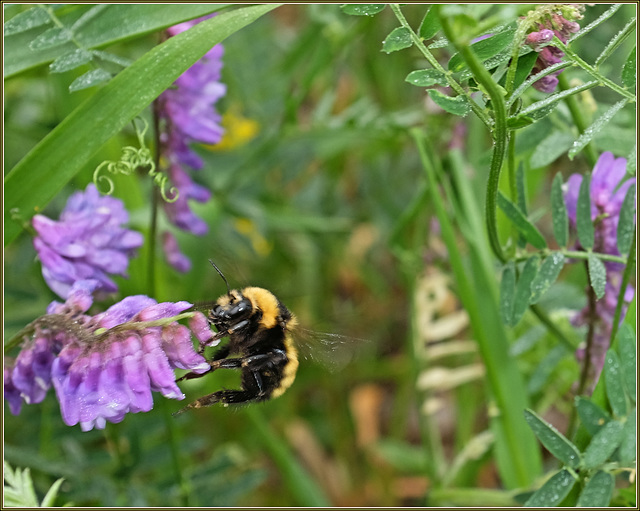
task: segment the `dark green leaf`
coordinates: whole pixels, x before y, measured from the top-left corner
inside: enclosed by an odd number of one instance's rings
[[[435,9],[431,6],[425,15],[421,24],[419,28],[418,33],[419,37],[426,40],[433,38],[441,28],[440,22]]]
[[[74,69],[91,61],[93,56],[92,52],[82,49],[77,49],[54,60],[49,66],[52,73],[59,73]]]
[[[584,453],[583,462],[583,466],[587,469],[592,469],[600,466],[605,463],[619,446],[622,440],[623,434],[623,424],[617,421],[613,420],[605,424],[594,436]]]
[[[539,108],[531,110],[527,109],[527,111],[508,118],[507,125],[509,129],[516,129],[527,126],[547,116],[557,107],[557,103],[551,103],[551,104],[540,106]]]
[[[513,325],[513,314],[515,294],[515,266],[513,261],[511,261],[505,266],[502,275],[500,290],[500,312],[502,320],[506,325]]]
[[[439,106],[449,113],[460,116],[464,116],[468,114],[471,108],[465,96],[459,95],[461,96],[451,97],[446,95],[435,89],[429,89],[428,92],[432,100]]]
[[[582,133],[574,143],[568,154],[569,158],[573,159],[575,155],[579,152],[591,141],[594,136],[600,132],[602,128],[608,124],[616,113],[627,103],[628,99],[623,99],[612,106],[605,112],[591,125]]]
[[[634,231],[635,233],[635,220],[636,206],[635,193],[636,187],[634,183],[628,189],[622,204],[620,211],[617,232],[617,247],[621,254],[628,254],[631,247]]]
[[[566,247],[568,240],[568,217],[562,189],[563,180],[560,172],[558,172],[554,178],[551,190],[551,208],[553,227],[554,236],[559,246],[562,248]]]
[[[111,79],[111,74],[103,69],[95,69],[85,73],[77,78],[70,84],[69,89],[72,92],[92,87],[99,84],[106,82]]]
[[[604,296],[606,283],[606,268],[602,262],[594,253],[590,252],[588,255],[588,271],[591,285],[597,298],[600,299]]]
[[[627,415],[627,402],[625,394],[621,364],[618,354],[610,348],[606,354],[604,367],[603,369],[605,381],[605,390],[614,416],[620,418]]]
[[[71,41],[73,35],[71,31],[66,28],[59,27],[55,27],[49,29],[34,39],[29,45],[29,49],[33,51],[43,50],[55,47]]]
[[[513,88],[515,89],[521,85],[531,73],[534,65],[538,58],[538,53],[534,51],[526,54],[519,57],[515,76],[514,81]]]
[[[517,283],[516,288],[514,304],[513,321],[514,325],[518,323],[524,314],[528,306],[531,295],[531,286],[538,272],[539,261],[539,257],[536,255],[526,261]]]
[[[415,86],[426,87],[437,85],[447,86],[448,83],[444,74],[437,70],[433,69],[426,69],[413,71],[405,78],[405,81]]]
[[[575,484],[576,480],[573,474],[568,469],[563,469],[552,477],[528,499],[524,505],[527,507],[548,507],[557,506],[569,493]]]
[[[636,343],[635,334],[632,327],[628,323],[623,323],[620,327],[617,335],[618,339],[618,350],[620,357],[623,380],[628,394],[634,403],[636,402]]]
[[[556,280],[563,266],[564,266],[565,258],[563,254],[559,252],[553,252],[544,259],[536,276],[531,285],[531,295],[529,303],[534,304],[538,302],[543,295]]]
[[[380,12],[384,9],[386,4],[345,4],[340,6],[340,8],[345,14],[363,16],[372,16]]]
[[[535,149],[530,160],[530,167],[533,169],[545,167],[553,162],[567,151],[571,146],[573,142],[573,135],[569,133],[556,131],[547,136]]]
[[[579,241],[583,248],[588,249],[593,248],[594,242],[594,228],[591,216],[590,180],[590,174],[583,176],[578,195],[576,210],[576,227]]]
[[[593,436],[608,422],[612,419],[609,414],[597,405],[587,398],[582,396],[577,396],[575,399],[575,405],[581,422],[589,434]]]
[[[631,51],[623,67],[622,72],[622,82],[624,86],[631,89],[635,87],[636,81],[636,48],[634,47]]]
[[[607,507],[611,500],[614,487],[614,478],[610,473],[600,470],[590,477],[587,482],[581,493],[577,503],[577,507],[596,507],[600,508]]]
[[[383,42],[383,46],[382,51],[389,53],[401,50],[412,46],[413,42],[411,38],[411,32],[405,27],[397,27],[391,32]]]
[[[634,461],[636,457],[636,408],[634,407],[629,414],[624,425],[623,436],[619,451],[621,461],[624,463]]]
[[[10,243],[21,232],[21,226],[12,219],[12,209],[19,208],[25,220],[44,207],[102,145],[117,133],[166,89],[187,69],[207,52],[211,47],[279,5],[271,4],[239,8],[204,21],[156,46],[120,73],[75,110],[57,126],[9,172],[5,179],[4,212],[5,244]]]
[[[45,9],[38,6],[34,6],[28,10],[17,14],[15,16],[4,23],[4,35],[5,37],[30,30],[39,26],[50,24],[52,21],[49,15]]]
[[[506,48],[513,40],[515,28],[509,29],[476,42],[469,46],[477,56],[479,60],[484,61],[496,55]],[[463,58],[460,54],[456,53],[450,60],[447,68],[453,72],[459,72],[466,68],[467,66]]]
[[[521,210],[500,192],[499,192],[497,200],[498,205],[509,219],[512,221],[516,228],[524,237],[524,238],[536,248],[542,250],[547,246],[544,238],[540,232],[526,217]]]
[[[524,411],[525,419],[533,431],[536,436],[549,452],[555,457],[569,467],[576,468],[580,462],[580,453],[576,447],[563,435],[553,426],[545,421],[532,410],[527,409]]]

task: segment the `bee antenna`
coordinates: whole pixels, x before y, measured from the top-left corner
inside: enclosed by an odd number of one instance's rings
[[[213,266],[216,271],[217,271],[224,281],[227,287],[229,297],[231,295],[230,287],[227,280],[224,275],[221,271],[210,258],[209,261],[212,266]]]

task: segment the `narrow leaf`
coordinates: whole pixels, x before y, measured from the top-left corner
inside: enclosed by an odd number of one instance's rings
[[[543,390],[547,384],[551,376],[558,365],[565,357],[567,353],[567,347],[563,344],[558,344],[548,351],[532,373],[529,378],[527,385],[527,390],[530,395],[535,394]]]
[[[605,381],[605,390],[614,416],[621,418],[627,416],[627,402],[624,388],[621,364],[618,354],[610,348],[606,354],[604,367],[603,369]]]
[[[606,462],[613,453],[619,446],[622,440],[623,432],[623,424],[617,421],[613,420],[603,426],[594,436],[584,453],[583,466],[587,469],[597,468]]]
[[[622,441],[619,450],[620,458],[623,463],[635,461],[636,457],[636,412],[636,408],[634,407],[629,414],[626,422],[624,425]]]
[[[628,254],[630,249],[635,229],[636,197],[635,196],[636,187],[634,183],[628,189],[622,204],[620,211],[617,232],[617,247],[621,254]]]
[[[46,49],[61,45],[72,40],[72,32],[66,28],[62,27],[54,27],[46,31],[34,39],[29,45],[29,49],[35,51]]]
[[[110,6],[107,4],[101,4],[93,6],[87,11],[72,25],[72,29],[74,32],[78,30],[86,24],[92,19],[102,13],[102,11]]]
[[[397,27],[391,32],[383,42],[382,51],[386,52],[387,54],[392,52],[401,50],[410,47],[413,43],[409,29],[405,27]]]
[[[499,192],[497,200],[498,205],[509,219],[512,221],[516,228],[524,237],[524,238],[536,248],[542,250],[547,246],[544,238],[540,232],[526,217],[521,210],[500,192]]]
[[[526,216],[528,215],[527,208],[527,196],[526,189],[527,191],[526,180],[526,175],[524,169],[524,165],[522,161],[521,161],[518,166],[516,173],[517,204],[523,214]]]
[[[447,86],[448,84],[444,74],[434,69],[426,69],[413,71],[405,78],[405,81],[415,86],[426,87],[437,85]]]
[[[69,70],[74,69],[91,61],[93,56],[92,52],[82,49],[76,49],[76,50],[61,56],[51,63],[49,67],[52,73],[61,73]]]
[[[53,484],[49,489],[44,497],[40,507],[53,507],[55,499],[61,485],[65,479],[61,478],[56,481]]]
[[[550,507],[558,505],[569,493],[575,484],[576,480],[573,474],[568,469],[563,469],[552,477],[528,499],[524,505],[527,507]]]
[[[591,285],[597,298],[600,299],[604,296],[606,283],[606,270],[604,265],[600,259],[592,252],[589,252],[588,257],[588,271]]]
[[[561,173],[559,171],[554,178],[551,190],[551,210],[554,236],[559,246],[562,248],[566,247],[568,240],[568,216],[566,206],[563,195],[562,187],[563,181]]]
[[[583,178],[579,190],[576,208],[576,228],[579,241],[583,248],[590,249],[594,246],[594,228],[591,216],[590,181],[590,175],[586,174]]]
[[[541,141],[535,149],[530,160],[530,167],[533,169],[545,167],[553,162],[562,155],[570,148],[574,140],[572,134],[565,132],[554,132]]]
[[[460,116],[465,116],[470,112],[471,108],[465,96],[462,95],[454,97],[448,96],[435,89],[429,89],[428,92],[432,100],[439,106],[449,113]]]
[[[51,23],[52,21],[49,15],[45,9],[38,6],[34,6],[28,10],[17,14],[15,16],[4,23],[4,37],[26,31],[27,31],[33,28]]]
[[[419,37],[426,40],[433,38],[441,28],[439,18],[435,9],[431,6],[425,15],[421,24],[419,28],[418,33]]]
[[[614,486],[614,478],[610,473],[600,470],[590,477],[581,493],[577,503],[577,507],[596,507],[600,508],[608,506],[612,497]]]
[[[618,350],[620,358],[623,380],[628,394],[634,403],[636,402],[636,343],[635,334],[631,326],[623,322],[617,335],[618,339]]]
[[[470,45],[471,48],[480,61],[484,61],[498,54],[508,46],[513,40],[513,36],[515,32],[515,28],[509,29],[476,42]],[[448,69],[455,73],[461,71],[467,67],[463,57],[459,53],[455,53],[449,61],[448,65]]]
[[[624,86],[631,89],[631,88],[635,87],[636,81],[636,46],[631,51],[623,67],[622,72],[622,82]]]
[[[505,267],[502,274],[500,289],[500,312],[502,320],[506,325],[513,325],[513,316],[515,293],[515,266],[513,261],[510,261]]]
[[[626,171],[628,175],[634,176],[636,173],[636,144],[634,143],[633,147],[630,153],[627,157],[627,162]]]
[[[534,280],[531,285],[531,296],[529,302],[531,304],[537,303],[544,294],[556,280],[564,265],[565,259],[564,255],[559,252],[554,252],[546,257],[542,263],[538,272]]]
[[[580,420],[582,424],[590,435],[594,436],[605,424],[611,420],[609,414],[597,405],[587,398],[582,396],[577,396],[575,400],[575,404]]]
[[[98,50],[94,50],[93,54],[97,57],[104,61],[112,62],[122,67],[127,67],[133,63],[133,61],[129,59],[120,56],[112,53]]]
[[[363,16],[372,16],[380,12],[384,9],[386,4],[346,4],[339,7],[345,14]]]
[[[605,112],[590,126],[582,133],[574,143],[568,154],[569,158],[573,159],[577,153],[581,151],[592,139],[596,134],[600,132],[602,128],[608,124],[616,113],[627,103],[628,99],[623,99],[616,103]]]
[[[529,258],[525,263],[517,283],[516,287],[514,303],[513,321],[513,325],[517,324],[520,320],[528,307],[531,294],[531,286],[538,272],[539,263],[540,259],[537,255],[536,256]]]
[[[111,79],[111,74],[105,70],[101,69],[95,69],[90,71],[89,71],[77,78],[70,84],[69,88],[70,92],[74,92],[80,90],[92,87],[101,83],[106,82]]]
[[[580,453],[575,445],[574,445],[562,434],[553,426],[545,421],[532,410],[526,409],[524,412],[526,420],[536,436],[549,452],[555,457],[569,467],[576,468],[580,462]]]

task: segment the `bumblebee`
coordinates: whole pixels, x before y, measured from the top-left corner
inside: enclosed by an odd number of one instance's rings
[[[247,287],[240,290],[231,290],[226,279],[220,270],[210,261],[226,283],[228,292],[217,300],[214,307],[209,311],[208,320],[219,331],[210,342],[228,337],[228,343],[217,351],[209,362],[211,369],[203,374],[188,373],[177,380],[198,378],[218,369],[238,369],[241,373],[241,389],[237,390],[226,389],[209,394],[191,403],[174,414],[177,415],[191,409],[211,406],[217,403],[225,405],[249,403],[263,401],[280,396],[291,386],[294,381],[298,367],[298,352],[293,343],[291,332],[298,324],[296,317],[278,299],[272,292],[259,287]],[[233,354],[240,356],[230,358]]]

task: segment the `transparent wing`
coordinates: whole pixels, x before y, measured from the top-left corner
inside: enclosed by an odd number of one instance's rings
[[[342,369],[354,359],[358,352],[368,341],[364,339],[356,338],[333,333],[319,332],[300,327],[296,327],[292,334],[297,349],[302,357],[319,363],[326,367],[331,371],[337,371]]]

